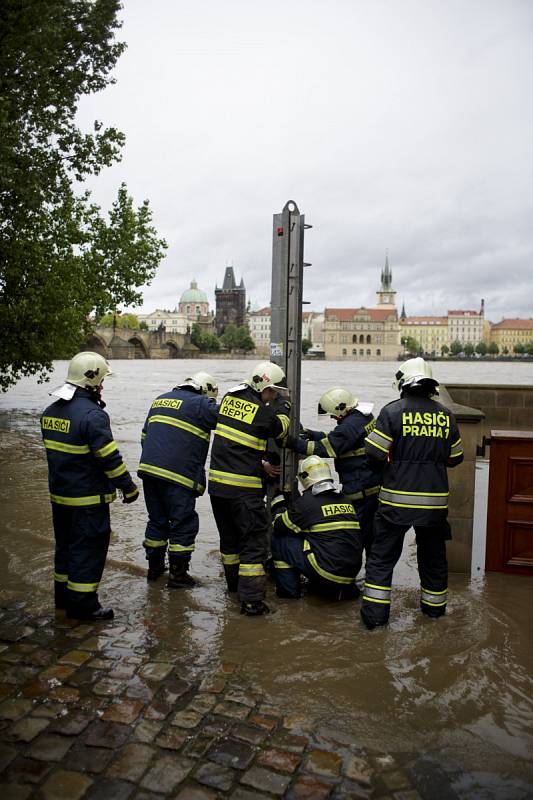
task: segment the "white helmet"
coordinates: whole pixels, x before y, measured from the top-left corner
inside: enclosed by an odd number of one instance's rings
[[[330,467],[328,462],[316,455],[311,455],[300,462],[297,476],[304,490],[320,482],[328,482],[332,489],[334,484]]]
[[[188,386],[190,386],[198,391],[199,393],[207,395],[209,397],[216,398],[218,394],[218,386],[215,379],[207,372],[200,371],[194,374],[178,385],[181,388]]]
[[[395,384],[400,392],[405,387],[412,387],[424,385],[425,383],[430,384],[433,388],[433,393],[438,394],[437,388],[438,382],[433,378],[431,368],[422,357],[417,357],[406,360],[400,367],[395,376]]]
[[[336,418],[343,417],[347,414],[349,410],[356,407],[358,403],[358,399],[351,394],[348,390],[337,386],[329,389],[320,397],[318,408],[318,414],[323,415],[327,414]]]
[[[286,385],[286,380],[284,371],[275,363],[264,361],[255,365],[245,382],[248,386],[260,393],[264,388],[271,388],[285,395],[289,394]]]
[[[94,388],[99,386],[107,375],[112,373],[109,363],[103,356],[98,353],[89,351],[84,351],[75,355],[70,361],[67,374],[67,383],[83,388]]]

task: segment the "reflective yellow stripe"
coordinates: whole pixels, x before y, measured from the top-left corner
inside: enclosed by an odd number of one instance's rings
[[[49,439],[44,439],[44,444],[46,449],[54,450],[71,454],[86,454],[90,453],[90,449],[88,445],[72,445]]]
[[[307,444],[306,455],[308,456],[314,454],[315,450],[315,441],[309,441]]]
[[[180,420],[164,415],[154,415],[149,418],[148,422],[151,423],[156,422],[173,426],[187,431],[196,436],[209,442],[210,434],[198,427],[184,421]]]
[[[264,568],[262,564],[245,564],[241,563],[239,567],[238,575],[242,577],[253,577],[262,576],[266,574]]]
[[[297,525],[291,521],[289,515],[289,513],[286,509],[281,515],[281,519],[285,526],[296,533],[301,533],[302,529]]]
[[[330,440],[326,437],[321,440],[320,439],[320,444],[322,444],[329,456],[335,459],[337,455],[335,450],[329,441]]]
[[[99,582],[93,583],[76,583],[69,580],[67,584],[67,588],[72,591],[77,592],[85,593],[96,592],[99,586]]]
[[[292,566],[286,562],[282,561],[278,561],[274,560],[273,563],[275,568],[278,569],[292,569]]]
[[[127,471],[126,465],[123,463],[121,465],[113,470],[110,471],[104,470],[105,474],[108,478],[114,478],[119,476],[123,474]]]
[[[126,493],[125,491],[124,496],[125,497],[127,498],[135,496],[139,494],[139,492],[137,488],[136,487],[133,491]]]
[[[147,538],[146,537],[143,541],[143,545],[148,548],[166,547],[168,541],[164,540],[155,540]]]
[[[346,493],[345,495],[348,499],[352,500],[359,500],[364,498],[378,493],[381,487],[379,485],[374,487],[366,488],[362,491],[354,493]]]
[[[245,488],[262,489],[262,483],[260,478],[252,476],[226,472],[210,468],[208,473],[210,481],[231,486],[237,486]]]
[[[185,486],[198,492],[199,494],[203,494],[205,487],[180,474],[152,465],[140,462],[139,467],[139,471],[143,471],[161,478],[165,478],[172,481]]]
[[[116,443],[113,439],[111,442],[99,449],[94,452],[94,455],[102,458],[119,449],[118,448]]]
[[[240,558],[239,554],[227,554],[221,553],[221,557],[223,565],[231,565],[240,563]]]
[[[449,492],[441,493],[415,492],[410,492],[399,490],[394,490],[382,487],[380,492],[379,499],[380,502],[391,506],[400,507],[422,509],[446,509]]]
[[[370,440],[368,438],[364,441],[371,445],[383,452],[387,454],[389,452],[388,448],[383,447]]]
[[[355,584],[355,577],[350,578],[335,575],[325,570],[319,566],[316,560],[315,556],[312,552],[307,555],[307,557],[311,565],[315,570],[318,574],[330,581],[341,584]]]
[[[379,430],[378,430],[375,426],[370,435],[371,437],[374,433],[376,434],[391,442],[393,442],[393,438],[390,436]]]
[[[192,552],[196,549],[194,544],[189,546],[183,546],[179,544],[169,544],[168,549],[169,552]]]
[[[277,416],[282,425],[282,433],[276,438],[282,438],[286,436],[288,432],[290,423],[289,417],[283,414],[278,414]]]
[[[112,503],[116,498],[116,492],[108,494],[82,497],[66,497],[53,494],[50,494],[51,501],[57,504],[69,506],[86,506],[97,505],[101,503]]]
[[[66,583],[68,580],[68,575],[66,574],[62,574],[55,572],[54,571],[53,578],[54,576],[54,581],[62,583]]]
[[[364,601],[377,603],[382,604],[391,604],[391,600],[383,600],[368,596],[369,595],[363,594],[362,598]]]
[[[214,435],[223,437],[240,444],[262,451],[266,450],[267,440],[256,438],[244,432],[223,424],[219,422],[214,432]]]
[[[351,457],[360,456],[364,456],[366,452],[365,448],[364,447],[348,451],[338,456],[338,458],[342,459]]]
[[[146,437],[146,433],[142,432],[144,433],[141,433],[141,442],[143,442],[144,441]]]
[[[360,523],[357,521],[337,521],[335,522],[319,523],[312,526],[308,529],[310,533],[315,533],[332,531],[343,530],[360,530]]]

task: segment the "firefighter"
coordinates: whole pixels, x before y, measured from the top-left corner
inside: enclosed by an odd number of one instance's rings
[[[44,412],[41,418],[42,434],[48,462],[49,484],[55,539],[54,583],[56,608],[65,609],[70,618],[95,621],[113,619],[113,609],[101,607],[97,592],[104,568],[110,537],[110,516],[109,505],[116,497],[116,490],[121,491],[123,503],[133,503],[138,497],[139,493],[124,463],[112,434],[108,415],[104,410],[105,404],[101,398],[104,378],[111,373],[110,364],[99,353],[81,352],[74,356],[69,364],[66,383],[50,394],[58,398]]]
[[[457,466],[463,459],[462,443],[453,414],[432,398],[438,394],[438,382],[433,378],[430,366],[421,358],[412,358],[403,363],[396,374],[396,384],[401,397],[383,408],[372,431],[366,439],[366,448],[368,455],[385,464],[377,511],[374,522],[374,541],[371,554],[367,562],[361,616],[369,629],[386,624],[389,618],[393,569],[401,554],[404,536],[411,526],[415,528],[418,566],[421,585],[421,611],[433,619],[445,614],[447,599],[447,580],[446,539],[452,538],[447,520],[448,492],[447,468]]]
[[[241,613],[251,616],[258,616],[270,611],[264,602],[266,585],[264,564],[268,555],[269,523],[264,500],[264,478],[279,473],[279,467],[272,466],[266,459],[267,442],[270,437],[281,445],[288,432],[289,418],[284,407],[275,402],[279,394],[287,395],[284,371],[272,362],[260,362],[252,370],[245,382],[229,390],[221,402],[218,420],[214,435],[209,472],[209,491],[213,512],[220,537],[220,549],[228,591],[238,593],[241,604]]]
[[[301,596],[300,575],[308,577],[311,590],[333,599],[350,599],[358,596],[359,591],[355,585],[355,578],[361,566],[362,552],[362,535],[353,504],[335,487],[329,464],[318,456],[311,455],[299,463],[298,475],[303,491],[288,508],[283,494],[279,492],[272,500],[271,507],[274,516],[272,541],[271,545],[278,597],[297,598]]]
[[[142,454],[138,472],[143,481],[145,502],[149,518],[143,543],[148,564],[147,580],[154,581],[165,572],[165,557],[168,545],[169,577],[167,588],[187,588],[195,585],[194,578],[187,573],[199,528],[199,518],[195,509],[196,498],[205,492],[205,465],[211,433],[217,423],[218,407],[215,399],[218,393],[218,387],[214,378],[206,372],[197,372],[170,391],[157,397],[152,403],[142,431]]]
[[[368,559],[372,540],[374,515],[377,508],[377,498],[380,486],[382,467],[380,463],[367,457],[365,450],[365,438],[372,430],[375,425],[371,404],[363,404],[347,389],[337,386],[329,389],[319,398],[318,415],[328,415],[337,421],[336,427],[328,434],[318,431],[304,429],[300,437],[288,437],[286,446],[304,455],[317,455],[323,458],[333,458],[344,495],[354,505],[361,527],[364,548]]]

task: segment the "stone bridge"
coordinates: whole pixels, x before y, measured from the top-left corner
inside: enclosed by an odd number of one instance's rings
[[[127,328],[97,326],[82,345],[81,349],[95,351],[107,358],[115,359],[186,358],[194,358],[199,352],[198,348],[191,343],[190,334],[168,333],[164,330],[151,331]]]

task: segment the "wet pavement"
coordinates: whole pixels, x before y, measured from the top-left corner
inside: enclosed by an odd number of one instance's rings
[[[21,800],[32,797],[53,800],[151,798],[172,797],[181,800],[205,800],[228,797],[237,800],[258,800],[269,798],[390,798],[412,800],[427,796],[416,791],[416,779],[393,756],[361,748],[356,737],[330,729],[315,728],[313,719],[278,706],[247,678],[241,664],[220,662],[192,674],[182,651],[117,621],[89,625],[69,620],[59,611],[36,616],[24,600],[2,609],[0,619],[0,770],[0,796],[5,800]]]

